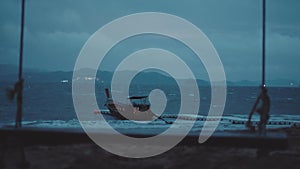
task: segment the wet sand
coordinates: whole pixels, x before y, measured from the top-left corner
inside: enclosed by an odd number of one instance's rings
[[[149,158],[141,159],[131,159],[117,156],[107,152],[94,144],[87,144],[60,146],[33,146],[25,148],[26,157],[30,164],[30,168],[35,169],[103,169],[109,168],[120,169],[129,169],[133,168],[146,169],[174,169],[178,168],[183,169],[201,168],[210,169],[261,169],[282,169],[289,168],[287,169],[299,168],[300,164],[300,129],[292,128],[290,129],[280,129],[288,133],[289,147],[287,150],[271,151],[268,156],[258,157],[257,158],[256,149],[246,149],[230,147],[187,146],[179,146],[161,155]],[[7,150],[5,158],[6,168],[15,168],[19,155],[13,147]]]

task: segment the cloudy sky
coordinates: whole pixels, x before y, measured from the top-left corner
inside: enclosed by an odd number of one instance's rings
[[[26,7],[25,36],[24,66],[45,70],[73,70],[76,59],[81,49],[90,36],[101,27],[113,20],[126,15],[141,12],[161,12],[173,14],[186,19],[202,30],[212,42],[216,49],[224,66],[227,79],[232,81],[245,80],[260,80],[261,68],[261,0],[160,0],[35,0],[26,0]],[[300,59],[299,53],[300,45],[300,0],[267,0],[267,79],[291,79],[300,81],[299,71]],[[117,46],[106,56],[107,60],[103,64],[102,69],[112,69],[127,55],[139,49],[150,47],[157,47],[171,51],[180,56],[193,70],[197,77],[201,77],[204,71],[201,67],[201,62],[183,45],[174,40],[163,37],[158,37],[153,35],[128,39]],[[20,21],[20,0],[0,0],[0,64],[18,64],[18,52]]]

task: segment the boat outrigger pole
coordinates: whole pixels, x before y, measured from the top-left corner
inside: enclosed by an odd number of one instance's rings
[[[23,93],[23,79],[22,75],[23,63],[23,50],[24,32],[24,22],[25,4],[25,0],[22,0],[21,11],[21,23],[20,38],[20,42],[19,59],[19,70],[18,81],[15,85],[15,87],[17,90],[17,108],[15,126],[16,128],[20,128],[22,125],[22,111]]]

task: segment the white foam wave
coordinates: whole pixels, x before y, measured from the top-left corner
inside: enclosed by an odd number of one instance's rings
[[[183,128],[189,124],[196,120],[192,131],[200,131],[204,124],[205,120],[212,121],[216,121],[220,120],[217,130],[223,131],[224,130],[240,130],[245,129],[245,124],[247,121],[247,115],[230,115],[219,117],[211,117],[190,115],[186,114],[178,117],[175,115],[170,114],[166,114],[161,117],[168,121],[173,121],[178,118],[177,123],[174,123],[172,127],[179,128],[177,129]],[[161,120],[156,120],[151,122],[145,123],[136,123],[131,121],[125,120],[109,120],[108,122],[113,128],[118,129],[133,129],[137,128],[142,129],[156,129],[160,130],[167,129],[170,125]],[[23,124],[25,126],[35,127],[50,128],[81,128],[81,123],[76,119],[66,121],[62,120],[52,120],[30,121],[24,121]],[[275,128],[281,128],[295,126],[300,126],[300,115],[276,115],[271,116],[270,120],[266,128],[274,129]],[[95,121],[88,121],[80,122],[87,126],[93,128],[104,128],[104,121],[99,120]],[[259,116],[253,116],[253,123],[256,124],[259,120]]]

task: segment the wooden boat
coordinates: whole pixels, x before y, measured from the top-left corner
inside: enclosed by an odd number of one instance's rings
[[[151,121],[157,116],[152,112],[150,108],[150,104],[147,101],[148,96],[134,96],[128,97],[128,98],[132,104],[132,105],[114,102],[110,96],[109,91],[106,87],[105,91],[107,99],[105,105],[108,109],[109,110],[109,114],[117,120],[125,120],[144,121]]]

